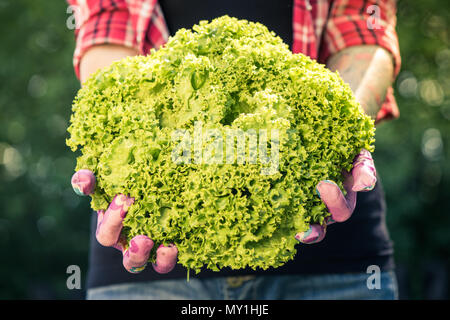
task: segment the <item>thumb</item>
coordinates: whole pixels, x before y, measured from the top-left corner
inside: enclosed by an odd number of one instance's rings
[[[75,193],[81,196],[89,195],[93,193],[95,189],[96,184],[96,180],[95,176],[92,171],[86,169],[82,169],[74,173],[71,179],[72,188],[74,189]]]

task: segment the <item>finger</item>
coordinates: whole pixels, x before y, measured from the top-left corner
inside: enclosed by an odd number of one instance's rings
[[[177,259],[178,250],[175,245],[169,243],[169,246],[160,245],[157,250],[156,255],[156,263],[153,264],[153,267],[156,272],[163,274],[170,272],[175,266]]]
[[[71,179],[71,183],[75,193],[81,196],[88,195],[92,194],[95,190],[96,180],[95,176],[92,171],[86,169],[82,169],[74,173]]]
[[[97,226],[96,236],[99,243],[104,246],[113,246],[118,242],[121,230],[122,230],[122,223],[130,206],[134,203],[134,199],[121,194],[116,195],[106,211],[103,215],[101,220]]]
[[[356,193],[350,188],[353,184],[353,179],[351,175],[347,174],[344,182],[344,186],[347,191],[347,195],[345,197],[337,184],[332,181],[328,180],[320,181],[316,188],[317,192],[331,214],[332,221],[337,222],[341,222],[345,221],[350,217],[354,210],[356,205]]]
[[[323,240],[325,236],[326,232],[326,223],[325,225],[315,224],[311,224],[308,230],[304,232],[297,233],[295,237],[297,240],[305,244],[311,244],[319,242]]]
[[[121,233],[120,232],[119,238],[116,242],[116,243],[111,246],[118,250],[122,253],[124,253],[127,248],[128,244],[127,243],[127,239],[125,235]],[[98,214],[97,223],[96,236],[98,236],[98,233],[100,229],[100,226],[103,220],[105,213],[105,211],[103,210],[98,210],[97,213]]]
[[[369,191],[373,189],[375,185],[377,180],[376,175],[376,171],[372,156],[370,152],[364,149],[356,157],[353,164],[353,168],[351,172],[353,177],[354,183],[351,189],[356,192],[361,191]]]
[[[126,270],[132,273],[138,273],[145,269],[149,258],[150,252],[154,245],[154,242],[148,237],[144,235],[138,235],[133,238],[130,242],[129,246],[123,253],[123,264]]]

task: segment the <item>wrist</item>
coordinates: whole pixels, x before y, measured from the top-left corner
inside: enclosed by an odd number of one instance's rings
[[[86,51],[82,57],[80,61],[80,82],[83,83],[87,80],[90,75],[99,69],[108,66],[115,61],[120,60],[128,56],[135,56],[140,54],[137,49],[120,45],[110,44],[102,44],[93,46]]]

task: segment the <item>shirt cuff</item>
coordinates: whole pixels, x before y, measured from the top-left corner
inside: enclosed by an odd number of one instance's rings
[[[375,125],[385,121],[398,118],[400,114],[396,100],[393,92],[393,88],[391,86],[387,91],[385,100],[381,108],[377,114],[375,121]]]
[[[79,67],[81,59],[87,50],[95,45],[106,44],[115,44],[137,49],[137,51],[139,47],[136,40],[136,36],[128,10],[125,8],[117,8],[110,11],[101,11],[89,17],[75,33],[76,37],[76,46],[73,58],[73,63],[76,75],[78,79],[80,78]]]
[[[377,45],[388,51],[392,56],[394,64],[394,79],[398,75],[401,65],[401,59],[397,34],[395,30],[396,22],[396,9],[394,4],[390,1],[378,1],[377,10],[373,15],[369,15],[374,11],[370,11],[371,1],[367,1],[367,4],[362,9],[358,9],[348,6],[341,5],[341,7],[332,8],[330,17],[327,22],[324,37],[324,42],[326,45],[320,58],[321,61],[327,61],[330,56],[348,47],[362,45]]]

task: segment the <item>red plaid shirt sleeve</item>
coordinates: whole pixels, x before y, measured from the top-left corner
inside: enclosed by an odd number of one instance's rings
[[[400,69],[401,62],[397,35],[395,30],[396,22],[396,4],[395,0],[336,0],[331,2],[329,13],[325,27],[323,40],[321,44],[320,60],[326,61],[329,56],[345,48],[358,45],[377,45],[382,47],[392,54],[395,66],[395,77]]]
[[[79,65],[81,58],[88,49],[95,45],[104,44],[115,44],[135,48],[142,54],[148,53],[151,48],[156,48],[165,43],[168,37],[168,33],[162,13],[156,0],[67,0],[75,15],[76,25],[75,33],[76,41],[76,45],[73,57],[73,62],[76,74],[79,79]]]
[[[326,61],[333,54],[345,48],[358,45],[377,45],[385,49],[392,54],[394,65],[394,78],[398,75],[401,64],[401,59],[399,49],[398,38],[395,30],[396,22],[396,0],[336,0],[330,2],[330,6],[328,15],[323,32],[323,39],[319,56],[319,61]],[[387,92],[386,98],[377,116],[376,122],[399,117],[399,112],[398,107],[394,97],[392,87],[390,87]]]

